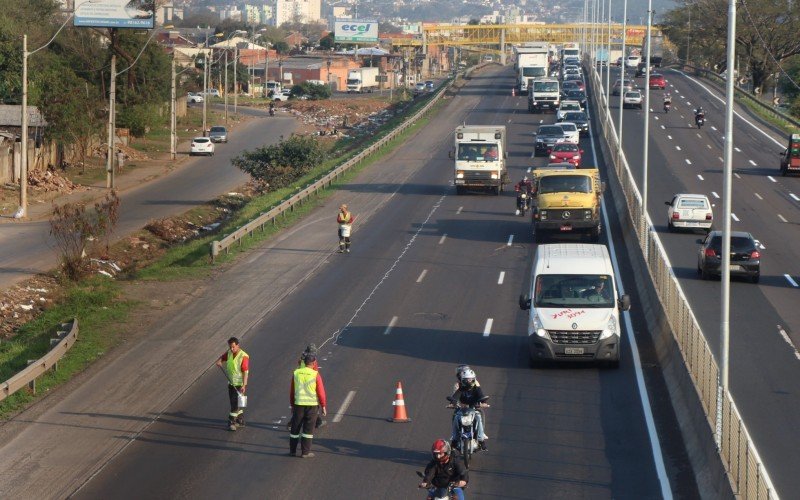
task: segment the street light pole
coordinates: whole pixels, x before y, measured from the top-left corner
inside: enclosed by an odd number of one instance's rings
[[[108,140],[106,166],[107,173],[106,188],[114,188],[114,175],[113,168],[115,124],[115,109],[116,75],[116,54],[112,54],[110,72],[109,110],[108,125]]]
[[[623,30],[622,37],[622,54],[621,77],[621,81],[619,105],[618,147],[618,157],[622,157],[623,118],[623,108],[625,89],[625,85],[627,81],[626,68],[626,56],[625,52],[626,46],[627,16],[627,0],[624,0],[623,9],[623,15],[622,26]]]
[[[177,143],[176,120],[176,65],[174,51],[173,53],[171,64],[171,99],[170,122],[170,156],[172,160],[175,160],[177,156]]]
[[[648,196],[649,138],[650,98],[651,93],[649,84],[650,78],[651,40],[652,16],[653,18],[652,4],[652,0],[648,0],[648,9],[647,13],[648,17],[646,35],[646,49],[645,90],[645,109],[643,157],[644,155],[643,168],[642,193],[642,212],[641,227],[647,230]],[[644,259],[648,260],[647,254]]]
[[[605,87],[606,91],[606,97],[605,101],[606,109],[606,116],[610,124],[610,99],[611,95],[610,88],[610,78],[611,56],[611,0],[608,0],[608,15],[607,19],[608,23],[607,35],[608,61],[606,71],[606,83]]]
[[[22,80],[22,99],[21,122],[21,149],[20,156],[21,160],[20,171],[20,208],[15,216],[19,218],[25,217],[27,212],[27,171],[28,135],[27,88],[28,69],[27,64],[28,55],[27,48],[27,34],[23,35],[23,57]]]
[[[228,47],[226,47],[225,56],[225,64],[224,87],[224,104],[225,122],[228,126]]]
[[[208,67],[208,33],[206,33],[205,48],[203,55],[203,98],[202,121],[202,132],[204,137],[206,136],[207,124],[207,101],[210,97],[208,93],[208,79],[207,75]]]

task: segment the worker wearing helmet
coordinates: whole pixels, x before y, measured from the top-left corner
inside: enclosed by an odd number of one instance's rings
[[[464,500],[464,494],[462,488],[466,487],[468,480],[468,472],[461,456],[453,451],[449,443],[443,439],[436,439],[431,448],[432,459],[426,466],[422,482],[418,484],[420,488],[427,488],[429,492],[428,499],[443,496],[438,489],[446,489],[453,483],[452,497],[460,500]]]
[[[452,395],[451,400],[465,406],[476,408],[476,417],[475,422],[479,445],[482,451],[486,451],[487,447],[485,442],[488,437],[484,431],[483,415],[480,409],[488,397],[484,395],[481,387],[477,384],[475,372],[469,368],[465,368],[461,373],[460,385]],[[459,431],[460,411],[458,407],[454,413],[453,421],[452,442],[456,444]]]

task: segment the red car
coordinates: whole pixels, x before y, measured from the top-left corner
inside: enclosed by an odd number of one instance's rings
[[[663,75],[659,74],[651,74],[649,80],[649,89],[659,89],[664,90],[666,87],[666,81]]]
[[[583,150],[579,149],[578,145],[571,143],[556,143],[550,152],[549,159],[549,163],[569,163],[573,165],[577,168],[580,168]]]

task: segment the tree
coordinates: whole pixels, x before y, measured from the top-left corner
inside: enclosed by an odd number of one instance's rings
[[[331,32],[326,35],[320,40],[319,45],[320,49],[328,51],[333,49],[335,45],[335,40],[334,33]]]
[[[330,99],[331,95],[331,88],[327,85],[321,85],[308,82],[304,82],[293,86],[291,90],[291,95],[295,97],[306,95],[312,100]]]
[[[309,136],[292,135],[289,139],[284,140],[277,144],[259,148],[251,152],[246,151],[241,155],[232,159],[232,164],[249,175],[265,189],[278,189],[289,186],[293,182],[309,172],[323,161],[324,153],[317,140]]]

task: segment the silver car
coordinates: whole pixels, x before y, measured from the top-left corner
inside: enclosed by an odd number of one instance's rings
[[[637,90],[633,90],[625,92],[623,99],[623,108],[635,108],[642,109],[642,105],[643,99],[641,92]]]
[[[212,142],[219,143],[227,143],[228,141],[227,135],[227,131],[226,127],[222,126],[212,126],[209,132],[209,137]]]
[[[633,82],[631,80],[627,80],[623,81],[619,79],[615,81],[615,82],[612,88],[612,95],[617,96],[625,92],[629,91],[634,90]]]

